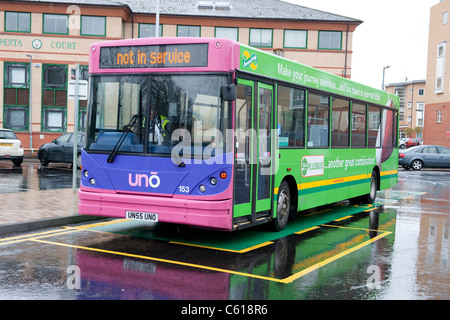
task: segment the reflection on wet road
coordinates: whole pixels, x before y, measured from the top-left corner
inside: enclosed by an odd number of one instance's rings
[[[0,239],[0,298],[57,299],[240,299],[249,300],[272,299],[448,299],[450,295],[449,248],[450,172],[431,171],[407,172],[400,170],[398,184],[391,190],[380,193],[378,206],[354,206],[344,202],[305,212],[289,223],[288,228],[280,233],[268,231],[264,226],[230,233],[184,228],[166,224],[143,224],[135,221],[113,220],[46,230],[37,233]],[[79,289],[68,283],[71,273],[67,269],[75,266],[79,272]]]

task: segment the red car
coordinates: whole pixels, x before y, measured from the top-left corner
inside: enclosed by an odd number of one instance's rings
[[[404,147],[406,149],[411,147],[421,145],[422,143],[422,139],[414,138],[408,138],[403,141]]]

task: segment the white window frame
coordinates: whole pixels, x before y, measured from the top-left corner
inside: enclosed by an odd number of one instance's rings
[[[441,42],[443,43],[438,44],[437,51],[436,72],[436,80],[435,93],[439,94],[444,92],[444,86],[445,66],[446,46],[446,42]]]

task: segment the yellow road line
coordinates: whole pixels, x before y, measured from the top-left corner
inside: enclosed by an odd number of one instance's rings
[[[169,241],[170,244],[174,244],[188,246],[202,248],[210,249],[235,253],[246,253],[253,250],[273,244],[274,243],[270,241],[266,242],[250,247],[240,250],[236,250],[221,248],[215,247],[205,246],[194,244],[185,243],[173,241]]]
[[[37,239],[28,239],[28,240],[36,242],[54,245],[84,250],[111,254],[142,259],[177,265],[184,266],[213,271],[238,275],[270,281],[283,282],[283,280],[276,279],[268,277],[251,274],[224,269],[206,266],[197,264],[187,263],[179,261],[164,259],[153,257],[138,255],[115,251],[100,249],[61,243]]]
[[[335,220],[333,221],[339,222],[337,221],[342,221],[353,217],[353,215],[348,215],[350,216],[346,216]]]
[[[299,231],[294,233],[295,234],[299,235],[305,233],[306,233],[313,230],[321,228],[319,227],[321,226],[317,226],[313,227]]]
[[[31,238],[42,238],[60,235],[63,234],[70,233],[75,231],[77,230],[66,231],[67,227],[63,229],[54,230],[43,232],[37,233],[18,236],[0,239],[0,245],[4,245],[13,243],[17,243],[29,240]]]
[[[322,261],[303,270],[288,277],[281,280],[280,282],[286,283],[290,283],[297,279],[330,263],[351,253],[390,234],[392,232],[384,232],[384,233],[373,238],[347,250],[342,252]]]

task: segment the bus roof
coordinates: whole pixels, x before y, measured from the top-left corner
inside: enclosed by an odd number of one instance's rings
[[[327,92],[380,105],[398,108],[399,102],[399,97],[384,91],[361,84],[353,81],[291,60],[248,46],[241,44],[240,63],[239,69],[242,71],[271,78],[281,81],[303,86],[309,88]]]
[[[168,37],[164,38],[148,38],[117,40],[92,44],[90,48],[90,74],[98,73],[163,72],[227,72],[231,70],[235,70],[297,85],[375,104],[397,108],[399,107],[399,100],[398,96],[353,81],[252,47],[228,39],[212,38],[195,38]]]

